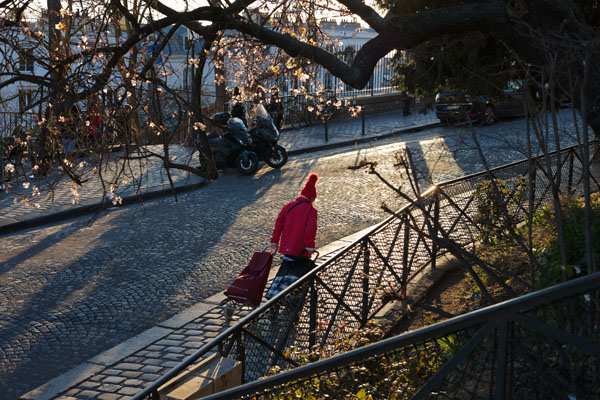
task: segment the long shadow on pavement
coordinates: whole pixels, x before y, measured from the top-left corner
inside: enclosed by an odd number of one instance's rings
[[[9,345],[5,353],[10,353],[0,384],[0,398],[13,399],[115,345],[147,329],[205,298],[224,289],[224,282],[230,282],[242,267],[240,260],[246,262],[249,255],[268,240],[271,226],[256,226],[255,216],[266,211],[275,216],[282,204],[272,204],[262,199],[272,186],[283,179],[281,171],[269,170],[256,177],[242,177],[227,170],[221,181],[194,192],[176,204],[170,197],[144,205],[143,212],[130,208],[124,210],[113,220],[110,213],[95,222],[109,228],[90,239],[93,244],[89,250],[69,263],[43,268],[52,277],[44,277],[44,287],[29,295],[28,306],[12,318],[12,323],[0,331],[0,341]],[[303,183],[311,169],[286,170],[286,178]],[[52,241],[61,234],[57,233],[45,240],[43,245],[34,245],[36,254],[60,244]],[[21,265],[29,255],[27,249],[9,261]],[[87,229],[80,227],[71,235],[95,235],[94,227]],[[242,195],[231,189],[246,183]],[[35,272],[26,273],[27,279],[38,279]],[[292,188],[290,201],[300,189]]]

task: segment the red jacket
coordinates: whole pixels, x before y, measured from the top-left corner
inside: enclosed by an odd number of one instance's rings
[[[280,212],[276,220],[270,243],[279,244],[279,253],[287,255],[297,256],[301,255],[310,256],[315,249],[315,241],[317,229],[317,211],[312,205],[308,198],[301,195],[295,200],[285,205]]]

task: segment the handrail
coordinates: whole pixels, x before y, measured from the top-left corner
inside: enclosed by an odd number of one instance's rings
[[[419,203],[427,202],[439,197],[438,193],[442,192],[445,187],[454,185],[460,182],[470,182],[481,175],[502,170],[507,170],[530,161],[526,159],[487,171],[448,181],[429,188],[422,193],[420,197],[405,205],[396,213],[370,229],[354,242],[344,248],[339,250],[328,260],[295,282],[288,288],[249,313],[236,324],[215,337],[213,340],[185,359],[167,373],[137,394],[133,399],[141,399],[156,391],[159,387],[204,355],[229,340],[237,340],[244,331],[250,328],[253,323],[257,323],[266,312],[282,302],[288,294],[303,288],[311,288],[316,291],[318,286],[323,288],[324,293],[336,299],[338,304],[333,313],[331,324],[338,313],[346,311],[356,315],[356,313],[340,302],[347,290],[335,294],[319,276],[330,267],[344,262],[345,257],[349,257],[350,273],[356,272],[357,276],[363,276],[368,273],[371,261],[370,248],[373,244],[372,240],[381,234],[386,234],[385,230],[399,223],[390,233],[393,237],[389,249],[376,251],[373,260],[383,262],[383,266],[379,270],[381,280],[388,268],[397,277],[395,281],[402,280],[402,286],[406,284],[421,267],[414,267],[414,263],[420,262],[424,265],[433,260],[439,253],[434,249],[427,250],[427,245],[424,238],[418,237],[410,240],[416,240],[411,254],[408,254],[409,246],[408,236],[412,228],[408,222],[404,225],[398,220],[399,215],[411,215],[410,211]],[[403,252],[403,260],[395,262],[402,265],[402,277],[398,276],[389,265],[391,255],[397,255],[398,251]],[[381,307],[363,295],[363,310],[357,313],[364,316]],[[424,245],[428,253],[429,260],[419,261],[416,248]],[[581,145],[574,145],[559,151],[569,154]],[[325,341],[330,333],[330,325],[320,340]],[[310,311],[314,311],[312,302],[317,300],[318,291],[314,293],[315,298],[311,300]],[[400,241],[404,244],[404,250],[394,249]],[[295,312],[300,312],[306,304],[302,304]],[[359,258],[363,259],[363,264],[357,265]],[[346,282],[346,286],[350,284],[351,274]],[[404,231],[404,240],[398,236]],[[559,152],[554,152],[545,156],[552,156]],[[358,323],[363,324],[366,320],[362,319]],[[381,258],[387,253],[387,258]],[[294,324],[293,318],[289,323]]]
[[[278,303],[280,299],[286,296],[286,294],[295,289],[301,287],[307,282],[314,278],[315,275],[325,269],[343,255],[349,251],[357,243],[359,243],[395,218],[396,217],[392,215],[370,229],[363,235],[353,243],[337,251],[332,257],[297,280],[286,289],[248,313],[243,317],[234,325],[215,337],[211,342],[207,343],[194,353],[183,360],[176,366],[167,373],[132,398],[132,400],[141,399],[149,394],[154,390],[174,377],[194,362],[214,348],[215,344],[236,333],[242,327],[248,324],[267,309]],[[423,192],[423,195],[428,195],[437,191],[437,186],[435,185]],[[402,207],[398,213],[405,211],[415,204],[419,200],[414,201]]]
[[[253,394],[275,386],[309,377],[318,373],[342,367],[375,356],[384,352],[389,352],[404,346],[420,342],[427,338],[444,336],[459,330],[480,325],[506,315],[534,308],[549,302],[568,298],[591,290],[600,288],[600,272],[595,273],[512,299],[477,310],[428,326],[380,341],[357,349],[321,360],[287,371],[204,397],[201,400],[231,399]]]
[[[286,289],[248,313],[243,317],[233,326],[227,329],[221,333],[194,353],[183,360],[164,375],[132,398],[134,400],[143,398],[174,377],[180,372],[214,348],[215,344],[234,334],[254,319],[258,315],[262,314],[265,309],[269,309],[274,304],[278,303],[278,300],[286,295],[290,291],[299,286],[307,280],[347,251],[351,245],[337,251],[331,258],[296,281]]]

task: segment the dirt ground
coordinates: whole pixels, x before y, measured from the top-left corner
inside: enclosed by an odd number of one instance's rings
[[[459,268],[447,272],[445,276],[436,283],[424,300],[411,306],[410,314],[399,323],[388,336],[392,336],[417,329],[490,305],[491,303],[482,298],[481,293],[476,284],[465,269]],[[511,297],[497,284],[488,282],[486,287],[496,303],[506,300]],[[528,290],[523,282],[511,281],[510,285],[517,295],[524,295]]]
[[[480,307],[480,297],[476,287],[468,278],[468,273],[462,269],[455,269],[448,272],[445,277],[440,280],[421,303],[413,304],[410,315],[397,325],[390,336],[398,335],[407,331],[411,331],[420,328],[445,320],[453,316],[460,315]]]

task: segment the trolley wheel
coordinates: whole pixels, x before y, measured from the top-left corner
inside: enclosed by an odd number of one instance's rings
[[[224,315],[226,319],[230,320],[233,318],[234,314],[234,310],[236,303],[233,299],[227,298],[223,300],[222,300],[219,305],[224,308]]]

